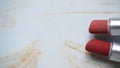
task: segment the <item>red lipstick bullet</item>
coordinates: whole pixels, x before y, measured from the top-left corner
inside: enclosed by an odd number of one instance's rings
[[[116,35],[120,35],[120,17],[119,19],[117,18],[112,18],[108,20],[93,20],[90,25],[89,30],[90,33],[95,34],[105,34]]]
[[[97,54],[102,55],[109,58],[109,59],[113,61],[120,62],[120,45],[116,43],[113,42],[113,43],[103,41],[94,39],[90,40],[86,45],[86,47],[85,47],[87,51]]]

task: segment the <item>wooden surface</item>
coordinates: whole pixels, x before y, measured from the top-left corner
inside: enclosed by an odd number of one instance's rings
[[[119,68],[120,64],[118,63],[113,62],[109,61],[97,56],[89,54],[88,52],[83,49],[85,45],[89,39],[93,38],[93,35],[89,34],[88,29],[90,22],[94,19],[107,19],[113,17],[120,17],[120,1],[118,0],[0,0],[0,68],[52,68]]]

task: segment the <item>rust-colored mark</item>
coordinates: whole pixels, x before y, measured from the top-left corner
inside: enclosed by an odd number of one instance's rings
[[[78,44],[74,45],[75,44],[71,42],[66,40],[65,43],[65,47],[71,48],[71,49],[81,53],[83,53],[87,54],[89,52],[87,52],[82,48],[85,48],[81,45],[76,45]]]
[[[39,41],[40,40],[35,40],[37,41],[33,41],[32,44],[28,45],[30,46],[21,51],[13,55],[4,57],[2,58],[0,58],[0,68],[37,68],[37,64],[40,56],[41,56],[41,52],[40,49],[36,46]]]
[[[11,65],[7,68],[16,68],[16,66],[15,65]]]
[[[84,50],[84,46],[83,45],[79,45],[74,43],[70,41],[67,41],[66,39],[65,44],[65,48],[66,56],[68,60],[68,62],[72,68],[111,68],[109,67],[113,68],[115,67],[113,66],[118,67],[120,66],[119,63],[111,62],[101,58],[102,57],[98,57],[94,55],[96,57],[92,57],[94,58],[94,60],[92,59],[90,54]]]
[[[15,27],[16,23],[14,19],[10,16],[1,16],[0,19],[0,28],[11,28]]]

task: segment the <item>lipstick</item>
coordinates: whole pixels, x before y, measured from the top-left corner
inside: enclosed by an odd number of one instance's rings
[[[87,43],[85,49],[86,47],[86,50],[92,53],[98,54],[106,57],[110,59],[108,60],[117,61],[115,62],[120,62],[120,45],[116,43],[113,42],[113,43],[99,40],[93,39],[91,40]]]
[[[111,18],[108,20],[93,20],[90,25],[89,30],[90,33],[95,34],[103,34],[116,35],[120,35],[120,17],[119,19],[117,18]]]

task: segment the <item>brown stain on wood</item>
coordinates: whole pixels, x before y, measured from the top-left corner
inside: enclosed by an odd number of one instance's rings
[[[37,64],[39,59],[41,55],[41,52],[39,48],[37,48],[37,43],[40,41],[39,40],[33,41],[32,44],[28,45],[30,46],[17,53],[13,55],[4,57],[2,58],[0,58],[0,66],[1,64],[0,68],[37,68]],[[3,65],[5,66],[2,66]]]
[[[80,49],[84,47],[81,45],[73,45],[75,44],[71,42],[66,40],[65,43],[65,47],[71,48],[72,49],[76,51],[82,53],[87,54],[89,53],[83,50]]]
[[[11,28],[15,27],[16,23],[13,17],[9,16],[1,16],[0,19],[0,28]]]
[[[16,66],[15,65],[11,65],[7,68],[16,68]]]

